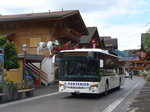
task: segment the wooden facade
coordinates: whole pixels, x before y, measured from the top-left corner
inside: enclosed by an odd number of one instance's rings
[[[102,42],[104,46],[105,51],[106,50],[108,50],[112,53],[114,53],[116,48],[117,50],[118,48],[118,42],[117,38],[112,38],[109,36],[103,36],[99,37],[102,39]]]
[[[81,37],[80,40],[79,46],[77,47],[82,48],[99,48],[103,49],[104,47],[104,46],[99,35],[97,27],[88,27],[89,34]]]
[[[109,36],[99,36],[99,35],[98,31],[96,27],[88,27],[89,35],[82,36],[80,39],[79,48],[98,48],[106,50],[108,50],[110,53],[115,54],[115,49],[118,49],[118,42],[117,38],[113,38],[113,39]]]
[[[129,61],[130,65],[129,69],[132,71],[133,70],[149,70],[150,66],[149,68],[150,64],[150,52],[146,50],[145,46],[146,44],[146,38],[149,37],[149,33],[142,33],[141,36],[141,48],[137,50],[133,51],[131,49],[131,53],[128,54],[130,55],[134,55],[132,54],[139,56],[139,60],[135,60]]]
[[[87,35],[88,33],[87,27],[86,27],[82,18],[79,11],[77,10],[68,10],[66,11],[47,12],[41,13],[20,14],[16,15],[0,15],[0,36],[8,37],[7,38],[8,40],[13,41],[16,45],[18,53],[22,55],[19,60],[20,67],[18,70],[12,71],[6,71],[5,73],[6,75],[5,80],[11,80],[15,83],[20,83],[23,79],[23,65],[27,64],[28,63],[41,63],[44,58],[44,57],[48,57],[50,56],[48,50],[44,50],[43,55],[45,56],[41,58],[41,56],[37,54],[37,46],[39,42],[46,42],[56,40],[58,40],[59,44],[58,49],[63,49],[63,46],[67,43],[71,41],[72,46],[76,45],[80,41],[80,37],[83,35]],[[26,53],[26,58],[23,54],[22,45],[26,43],[29,47]],[[25,63],[24,62],[23,64],[24,60],[26,60]],[[48,68],[49,70],[49,66],[47,66]],[[53,54],[55,53],[54,51]]]
[[[58,40],[60,44],[59,48],[60,47],[62,47],[62,45],[71,40],[72,40],[72,43],[75,44],[79,42],[81,36],[84,35],[88,34],[88,32],[80,14],[78,10],[73,10],[75,11],[61,11],[57,12],[39,13],[26,14],[14,15],[4,16],[0,16],[0,36],[7,36],[10,41],[14,41],[15,45],[16,43],[18,53],[20,54],[24,53],[22,51],[22,45],[25,44],[29,45],[29,48],[27,52],[29,54],[36,54],[37,52],[37,45],[39,41],[45,42],[53,40]]]

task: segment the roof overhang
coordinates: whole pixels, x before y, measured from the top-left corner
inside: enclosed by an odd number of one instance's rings
[[[3,15],[5,16],[1,15],[0,18],[0,22],[6,22],[19,21],[23,21],[32,20],[34,21],[41,20],[39,21],[44,20],[67,20],[70,22],[68,23],[72,25],[71,26],[83,35],[87,35],[88,33],[88,31],[84,22],[80,14],[79,10],[66,10],[64,11],[59,11],[51,12],[35,13],[24,14],[12,15]]]
[[[29,54],[25,54],[27,55],[21,54],[19,54],[18,57],[20,59],[25,59],[26,62],[30,62],[34,63],[32,62],[37,63],[41,63],[44,59],[44,55],[39,55],[33,54],[35,55]]]

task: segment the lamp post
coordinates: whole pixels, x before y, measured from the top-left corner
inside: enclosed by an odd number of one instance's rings
[[[25,67],[26,61],[26,54],[28,47],[28,45],[27,44],[23,44],[22,47],[24,55],[23,66],[23,80],[25,76],[25,72],[26,66]]]

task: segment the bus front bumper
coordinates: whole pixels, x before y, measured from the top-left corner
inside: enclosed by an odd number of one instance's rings
[[[104,91],[99,91],[103,89],[101,88],[100,84],[97,83],[99,82],[86,82],[88,83],[86,87],[85,85],[87,84],[84,85],[84,83],[81,87],[80,85],[81,81],[78,86],[78,83],[77,82],[74,83],[77,83],[77,85],[76,85],[73,83],[72,85],[67,85],[67,84],[63,82],[64,83],[59,83],[59,92],[75,93],[87,93],[98,94]]]

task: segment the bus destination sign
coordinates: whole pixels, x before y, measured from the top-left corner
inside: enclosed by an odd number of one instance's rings
[[[89,52],[64,52],[64,56],[89,56],[88,53]]]

